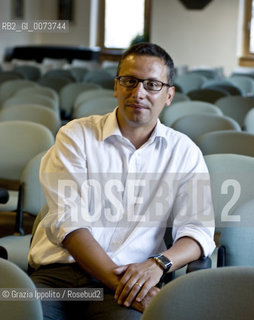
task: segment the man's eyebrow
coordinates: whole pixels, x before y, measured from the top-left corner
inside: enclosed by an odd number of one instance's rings
[[[131,75],[123,75],[120,77],[130,77],[135,78],[141,80],[148,80],[157,81],[164,82],[162,80],[155,78],[151,77],[147,78],[139,78],[135,76]]]

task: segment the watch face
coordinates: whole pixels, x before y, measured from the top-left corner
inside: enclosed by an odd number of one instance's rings
[[[157,261],[165,271],[167,271],[171,268],[172,264],[172,263],[168,258],[163,255],[159,255],[154,258],[157,260]]]
[[[158,258],[164,263],[162,264],[169,265],[167,264],[172,264],[172,262],[167,258],[163,255]]]

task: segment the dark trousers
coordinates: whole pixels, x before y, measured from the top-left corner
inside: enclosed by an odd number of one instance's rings
[[[143,314],[131,308],[127,308],[118,304],[114,298],[114,292],[95,279],[91,277],[75,263],[71,264],[55,264],[41,267],[33,272],[32,272],[31,277],[35,284],[39,288],[103,288],[104,292],[103,301],[42,301],[44,320],[70,320],[68,319],[83,320],[139,320]]]

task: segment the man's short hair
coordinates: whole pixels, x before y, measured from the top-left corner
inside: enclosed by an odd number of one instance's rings
[[[153,43],[146,42],[142,42],[134,45],[125,51],[126,52],[122,55],[118,65],[117,76],[119,76],[119,72],[122,64],[123,62],[126,58],[127,57],[131,55],[138,55],[143,56],[141,55],[157,57],[163,59],[168,70],[167,75],[168,80],[168,84],[173,87],[174,69],[174,64],[172,59],[170,56],[164,49],[157,45]]]

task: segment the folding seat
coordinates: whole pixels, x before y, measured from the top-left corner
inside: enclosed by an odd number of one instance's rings
[[[55,112],[55,111],[38,104],[19,104],[21,105],[16,105],[0,110],[0,121],[6,121],[19,120],[30,121],[38,123],[48,128],[52,133],[55,136],[61,125],[61,121],[58,113]]]
[[[223,114],[228,116],[234,119],[239,123],[242,128],[244,124],[244,119],[247,113],[250,109],[254,108],[254,97],[231,96],[227,97],[225,97],[221,98],[215,102],[216,106],[223,112]]]
[[[0,303],[1,317],[2,319],[15,320],[26,320],[30,319],[37,320],[43,320],[43,315],[41,303],[39,299],[20,299],[10,298],[5,300],[1,297]],[[33,293],[35,292],[36,288],[33,282],[27,274],[22,270],[18,266],[11,262],[0,258],[0,288],[6,288],[4,292],[11,295],[11,291],[20,291],[20,293],[30,291]]]
[[[62,88],[59,93],[60,101],[60,106],[62,117],[66,119],[70,119],[71,114],[74,102],[76,98],[79,94],[88,90],[96,89],[100,88],[100,86],[94,83],[70,83],[63,87]]]
[[[19,206],[17,210],[18,229],[23,229],[24,223],[25,222],[24,218],[31,219],[31,228],[28,233],[24,234],[14,234],[5,236],[0,239],[0,244],[6,251],[8,259],[16,264],[21,268],[26,271],[28,270],[28,264],[27,260],[28,252],[30,245],[33,229],[40,220],[47,208],[45,205],[46,201],[39,180],[39,174],[40,162],[45,152],[42,152],[37,155],[28,162],[22,173],[21,182],[23,186],[22,205]],[[37,216],[40,212],[40,217]],[[44,207],[43,211],[40,210]]]
[[[190,91],[201,88],[202,86],[207,80],[204,76],[199,74],[189,73],[188,72],[181,75],[177,76],[176,77],[174,83],[182,88],[183,92],[183,93],[187,93]]]
[[[233,130],[222,130],[218,131],[214,131],[205,133],[199,136],[196,141],[197,144],[205,156],[206,155],[220,153],[224,153],[237,154],[249,156],[254,157],[254,135],[246,132],[241,131],[241,132]]]
[[[114,93],[115,92],[111,89],[106,89],[101,88],[97,89],[87,90],[86,91],[79,94],[76,98],[73,105],[73,111],[78,108],[80,104],[95,98],[104,97],[113,97]]]
[[[180,320],[192,319],[199,320],[207,319],[205,320],[224,319],[236,320],[240,319],[253,320],[254,306],[252,299],[254,275],[254,268],[246,267],[226,267],[228,268],[207,269],[185,275],[171,282],[161,289],[152,300],[142,315],[141,320],[154,320],[159,316],[161,320],[175,319]]]
[[[176,120],[184,116],[192,114],[214,114],[221,115],[223,114],[219,108],[212,104],[206,102],[198,101],[184,101],[182,102],[178,102],[164,108],[160,115],[160,119],[162,123],[170,127]]]
[[[33,157],[41,152],[48,150],[54,143],[54,137],[51,131],[43,125],[27,121],[5,121],[0,123],[0,148],[1,152],[0,163],[0,187],[3,187],[10,191],[10,200],[5,204],[0,206],[0,220],[4,221],[4,225],[10,229],[1,228],[0,233],[3,235],[12,233],[15,231],[18,233],[23,233],[23,230],[16,226],[16,231],[15,228],[15,219],[17,224],[16,213],[17,207],[22,205],[21,198],[22,200],[23,186],[21,182],[21,175],[26,165]]]
[[[194,114],[190,115],[187,115],[177,120],[172,124],[172,128],[183,133],[187,135],[194,141],[195,141],[203,134],[214,131],[223,130],[232,130],[241,131],[240,125],[232,118],[220,115],[210,114]]]
[[[86,117],[92,115],[102,115],[107,113],[112,112],[117,105],[117,99],[113,97],[100,97],[81,103],[78,108],[73,111],[73,115],[72,116],[73,118],[77,118]]]

